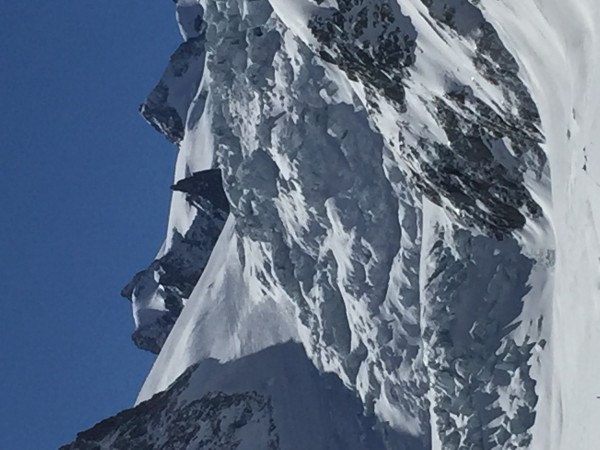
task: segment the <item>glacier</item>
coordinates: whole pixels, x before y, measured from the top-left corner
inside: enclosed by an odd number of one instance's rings
[[[78,435],[66,448],[349,449],[596,449],[600,440],[600,358],[600,240],[600,159],[598,149],[600,89],[596,23],[600,23],[600,2],[582,0],[176,0],[176,18],[183,39],[157,85],[139,109],[143,117],[178,148],[167,236],[155,260],[122,290],[132,304],[136,328],[132,338],[138,347],[159,354],[134,407]]]

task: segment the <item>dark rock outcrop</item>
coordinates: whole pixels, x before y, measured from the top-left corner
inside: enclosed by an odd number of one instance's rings
[[[155,353],[159,352],[182,309],[199,279],[207,263],[213,248],[222,230],[229,211],[229,205],[222,186],[220,169],[214,169],[195,173],[189,177],[180,181],[173,186],[174,190],[186,192],[188,202],[198,210],[190,227],[184,235],[178,232],[173,232],[172,239],[168,244],[168,250],[158,258],[146,269],[136,274],[133,279],[122,291],[121,295],[131,300],[139,311],[137,318],[137,327],[132,337],[137,347]],[[146,306],[151,302],[153,306]]]
[[[177,144],[183,139],[184,134],[187,111],[195,96],[202,77],[205,57],[204,40],[204,32],[198,36],[194,37],[181,44],[171,57],[168,65],[161,79],[140,107],[140,112],[146,121],[171,142]]]

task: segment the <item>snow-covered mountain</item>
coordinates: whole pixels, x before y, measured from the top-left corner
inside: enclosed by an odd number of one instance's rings
[[[600,325],[600,122],[599,1],[587,0],[177,0],[175,11],[184,42],[172,57],[162,79],[140,108],[145,119],[179,147],[167,238],[156,259],[122,291],[133,303],[136,345],[159,354],[134,407],[84,432],[67,448],[280,449],[596,449],[600,444]]]

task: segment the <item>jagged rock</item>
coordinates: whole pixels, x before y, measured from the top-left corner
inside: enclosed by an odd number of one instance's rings
[[[172,186],[172,190],[182,192],[187,195],[187,201],[195,207],[208,213],[213,208],[223,211],[229,212],[229,203],[222,186],[222,178],[220,169],[211,169],[194,173],[190,177],[182,179]],[[210,205],[205,204],[208,201]]]
[[[364,415],[360,403],[335,376],[320,374],[309,361],[300,345],[288,343],[269,348],[245,358],[223,364],[213,360],[206,360],[189,368],[169,389],[80,433],[73,443],[63,446],[60,450],[143,450],[222,450],[226,449],[295,450],[328,450],[341,447],[346,450],[383,450],[383,442],[372,429],[373,419]],[[410,437],[397,436],[399,449],[413,449]],[[290,376],[295,380],[295,385],[289,385]]]
[[[171,142],[177,144],[182,140],[184,136],[186,119],[189,108],[193,100],[202,77],[205,57],[204,42],[204,34],[200,33],[181,44],[171,57],[168,65],[160,81],[140,107],[140,112],[147,122]]]
[[[173,232],[171,240],[166,248],[148,268],[136,274],[132,280],[122,291],[122,296],[133,302],[136,322],[136,329],[131,338],[139,348],[155,353],[159,352],[182,309],[199,279],[208,261],[213,248],[225,223],[229,210],[229,205],[222,186],[221,171],[216,169],[196,173],[189,177],[179,181],[173,188],[186,193],[189,203],[198,210],[189,228],[184,235],[178,232]]]

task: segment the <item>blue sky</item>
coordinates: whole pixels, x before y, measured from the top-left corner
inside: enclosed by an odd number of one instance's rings
[[[180,41],[174,17],[174,4],[169,0],[60,0],[0,1],[0,206],[2,213],[0,224],[0,450],[51,450],[73,439],[78,432],[132,404],[154,358],[134,347],[129,338],[133,327],[129,303],[118,294],[131,277],[151,261],[164,238],[175,149],[140,118],[136,108],[158,80],[170,54]]]

